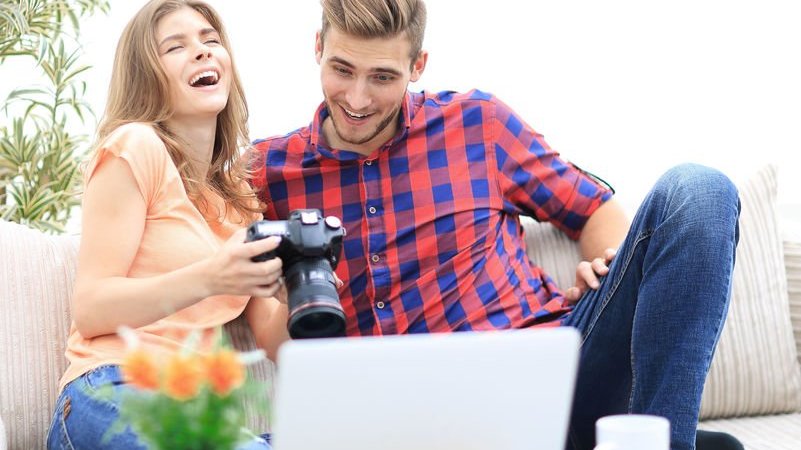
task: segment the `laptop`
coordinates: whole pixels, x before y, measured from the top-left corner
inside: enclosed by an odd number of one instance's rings
[[[284,344],[280,350],[273,419],[273,445],[276,450],[558,450],[564,449],[578,361],[579,335],[575,328],[564,328],[334,339],[297,340]]]

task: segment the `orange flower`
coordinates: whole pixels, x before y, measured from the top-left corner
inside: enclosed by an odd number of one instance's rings
[[[176,354],[169,361],[165,369],[163,387],[165,393],[171,397],[178,400],[187,400],[197,395],[204,380],[204,374],[202,362],[200,358],[194,355],[184,356]]]
[[[153,357],[147,352],[140,350],[136,350],[129,353],[126,357],[121,368],[125,381],[140,389],[153,390],[159,388],[159,370]]]
[[[213,391],[220,396],[225,396],[243,384],[245,380],[245,370],[236,353],[230,350],[225,349],[221,349],[206,357],[206,365],[208,380]]]

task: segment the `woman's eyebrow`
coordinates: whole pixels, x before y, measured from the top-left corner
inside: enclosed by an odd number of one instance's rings
[[[168,41],[173,40],[180,40],[185,38],[187,34],[181,33],[178,33],[167,36],[159,43],[159,47]],[[211,34],[218,34],[217,30],[213,28],[203,28],[199,33],[200,36],[205,36]]]

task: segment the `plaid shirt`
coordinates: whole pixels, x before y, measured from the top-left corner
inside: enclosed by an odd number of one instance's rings
[[[255,184],[266,206],[265,219],[285,219],[293,209],[314,208],[341,218],[347,231],[337,275],[347,283],[338,291],[346,315],[348,336],[515,328],[559,323],[555,320],[571,310],[552,279],[528,260],[518,215],[527,214],[541,221],[550,221],[575,240],[588,218],[612,193],[581,170],[559,158],[540,136],[507,106],[489,94],[476,90],[465,93],[408,93],[403,104],[398,135],[366,157],[351,151],[328,147],[320,131],[329,112],[322,104],[310,125],[283,136],[256,141]]]

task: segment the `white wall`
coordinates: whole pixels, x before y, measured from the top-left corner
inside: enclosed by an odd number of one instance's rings
[[[429,64],[422,80],[410,87],[415,90],[465,90],[476,87],[493,92],[517,110],[564,156],[613,183],[625,205],[635,206],[658,175],[674,164],[690,160],[718,167],[738,181],[766,162],[779,163],[782,173],[780,196],[784,213],[801,219],[799,167],[801,104],[801,14],[795,0],[677,0],[662,2],[643,0],[574,1],[516,0],[428,0],[429,20],[425,46],[430,52]],[[251,108],[251,131],[254,138],[283,133],[308,123],[321,97],[317,69],[313,55],[314,34],[319,24],[320,8],[317,0],[272,1],[210,0],[226,21]],[[90,102],[101,113],[116,40],[129,17],[143,4],[142,0],[112,0],[111,16],[90,19],[84,26],[87,61],[95,66],[90,75]]]

